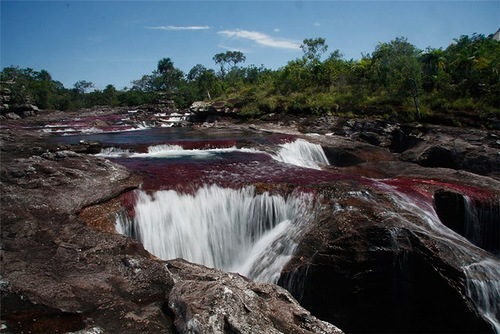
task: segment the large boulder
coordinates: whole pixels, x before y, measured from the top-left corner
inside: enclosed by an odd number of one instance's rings
[[[169,296],[169,305],[175,316],[175,326],[181,333],[246,333],[250,334],[255,333],[269,334],[274,333],[324,333],[341,334],[341,330],[330,324],[317,319],[299,305],[289,292],[274,284],[256,283],[236,274],[227,273],[214,269],[192,264],[183,260],[173,260],[168,262],[168,267],[176,282]]]
[[[330,135],[330,143],[324,143],[323,147],[332,147],[337,149],[343,145],[342,141],[349,137],[350,146],[358,145],[355,155],[366,161],[377,161],[381,159],[363,158],[358,154],[365,154],[374,148],[383,148],[393,153],[393,158],[431,168],[441,167],[468,171],[477,174],[500,178],[500,132],[493,130],[473,129],[434,125],[410,124],[405,125],[381,120],[362,120],[356,119],[350,120],[338,119],[330,117],[322,117],[306,127],[303,123],[301,128],[302,132],[313,132]],[[347,166],[352,165],[360,160],[352,160],[352,157],[347,157]],[[345,154],[334,150],[332,155],[337,156]],[[372,149],[365,148],[372,145]],[[365,147],[360,146],[361,142]]]
[[[350,192],[342,191],[339,186],[321,188],[323,210],[320,215],[302,239],[294,256],[282,273],[279,284],[286,288],[308,309],[319,318],[336,324],[347,332],[411,332],[470,333],[493,332],[492,325],[476,309],[481,302],[474,302],[470,289],[474,275],[483,276],[482,272],[468,274],[469,269],[477,266],[478,258],[485,259],[498,268],[499,262],[494,256],[464,241],[443,226],[432,212],[432,201],[420,194],[429,190],[427,184],[417,189],[406,188],[406,195],[397,193],[390,194],[373,189],[350,182]],[[492,284],[498,284],[496,275],[493,270]],[[399,182],[398,187],[407,186]]]
[[[190,111],[195,112],[205,112],[209,111],[211,105],[209,102],[201,101],[197,101],[193,102],[189,109]]]

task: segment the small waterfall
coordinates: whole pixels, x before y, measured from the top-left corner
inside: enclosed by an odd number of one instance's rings
[[[485,318],[491,323],[494,328],[496,333],[500,333],[500,267],[498,261],[488,260],[484,260],[464,267],[464,269],[468,277],[467,284],[467,292],[470,298],[475,301],[476,306],[483,316]]]
[[[276,154],[272,156],[275,160],[291,164],[302,167],[316,169],[321,169],[320,165],[328,165],[329,162],[321,146],[321,145],[311,143],[303,139],[298,139],[293,142],[286,143],[280,145],[280,150]]]
[[[434,194],[434,205],[439,218],[443,224],[464,237],[477,246],[496,255],[500,255],[500,202],[490,199],[485,198],[477,200],[472,199],[468,196],[456,192],[440,190]]]
[[[467,196],[464,196],[464,231],[463,235],[474,244],[498,256],[500,255],[500,203],[494,203],[491,201],[476,202]]]
[[[138,191],[138,198],[135,207],[135,218],[132,220],[122,215],[117,218],[117,230],[140,240],[148,251],[163,259],[183,258],[189,261],[229,271],[236,271],[258,281],[276,282],[283,267],[292,255],[295,249],[300,231],[312,217],[312,194],[294,193],[286,198],[268,193],[256,194],[253,186],[240,189],[222,188],[214,185],[202,187],[193,194],[184,194],[171,190],[158,191],[150,195],[142,191]]]
[[[100,153],[96,154],[96,156],[98,156],[106,158],[115,158],[128,157],[131,153],[130,151],[126,149],[122,149],[113,147],[108,147],[110,148],[103,148]]]
[[[183,149],[183,147],[179,145],[175,145],[164,144],[160,145],[148,146],[148,153],[151,154],[161,153],[169,151],[182,151]]]
[[[496,258],[492,257],[488,259],[479,260],[475,254],[471,254],[470,247],[473,247],[469,240],[442,224],[431,202],[413,197],[398,191],[388,186],[381,186],[387,190],[396,205],[402,210],[408,211],[422,218],[427,223],[435,239],[443,239],[455,245],[453,254],[449,254],[455,257],[457,263],[462,263],[461,267],[466,277],[467,295],[474,304],[481,314],[493,327],[496,333],[500,334],[500,261]],[[405,219],[402,215],[398,215],[401,219]],[[475,216],[474,212],[470,212],[471,215]]]
[[[192,149],[187,149],[179,145],[163,144],[150,146],[147,153],[137,153],[113,147],[102,149],[98,156],[110,158],[120,158],[124,157],[133,158],[164,158],[184,156],[196,156],[201,158],[216,154],[236,152],[240,152],[252,154],[270,154],[263,151],[251,148],[237,148],[236,146],[217,148],[208,147],[201,149],[196,148]],[[321,145],[311,143],[303,139],[298,139],[292,142],[280,144],[278,152],[270,155],[274,160],[290,164],[301,167],[320,170],[322,165],[330,165]]]

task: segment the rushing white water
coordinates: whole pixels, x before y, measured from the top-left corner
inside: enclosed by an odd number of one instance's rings
[[[471,247],[474,247],[466,238],[456,233],[442,224],[437,215],[432,204],[428,201],[424,200],[419,200],[404,193],[400,192],[389,186],[381,186],[386,189],[396,205],[402,212],[406,211],[419,217],[425,222],[432,232],[432,237],[438,240],[443,240],[454,245],[454,252],[448,255],[455,258],[455,263],[462,263],[461,267],[466,277],[467,294],[470,299],[475,305],[485,319],[490,322],[496,333],[500,334],[500,261],[492,256],[491,258],[485,258],[481,256],[475,256],[471,251]],[[401,221],[408,221],[411,225],[411,220],[407,220],[404,215],[396,214]],[[478,253],[483,252],[478,249]]]
[[[280,150],[275,155],[271,156],[276,160],[287,163],[302,167],[316,169],[321,169],[320,165],[328,165],[329,163],[327,158],[321,146],[321,145],[311,143],[303,139],[298,139],[293,142],[282,144]]]
[[[171,145],[166,144],[162,145],[158,145],[150,146],[148,148],[148,153],[150,154],[154,154],[167,152],[172,151],[180,151],[184,150],[182,146],[178,145]]]
[[[468,278],[467,283],[467,292],[469,297],[475,301],[476,307],[480,310],[482,314],[493,326],[496,333],[500,333],[500,265],[498,261],[489,259],[481,261],[463,267]]]
[[[96,154],[96,156],[99,156],[109,158],[113,158],[128,157],[131,153],[129,150],[112,147],[108,148],[103,148],[100,153]]]
[[[179,145],[160,144],[148,147],[148,153],[134,153],[127,150],[123,150],[116,148],[108,148],[102,149],[98,156],[113,158],[119,157],[140,158],[165,158],[183,156],[197,156],[201,158],[214,154],[235,152],[266,154],[266,152],[250,148],[238,148],[235,146],[227,148],[193,149],[185,149]],[[270,154],[274,160],[306,168],[321,169],[321,165],[329,165],[328,160],[321,146],[317,144],[314,144],[302,139],[295,140],[295,141],[279,145],[280,148],[276,154]]]
[[[213,185],[201,187],[195,194],[183,194],[172,190],[158,191],[150,195],[142,191],[138,191],[138,198],[135,208],[135,217],[133,222],[122,217],[118,219],[118,230],[125,234],[131,235],[139,239],[147,250],[163,259],[183,258],[189,261],[231,271],[236,271],[258,281],[276,282],[282,269],[294,252],[300,231],[310,220],[313,214],[312,205],[312,196],[307,194],[292,194],[286,198],[268,193],[256,194],[253,187],[238,189],[223,188]]]

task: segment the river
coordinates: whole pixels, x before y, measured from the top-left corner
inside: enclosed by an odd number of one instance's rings
[[[379,180],[333,172],[328,169],[329,162],[321,146],[291,135],[239,129],[202,130],[194,128],[149,128],[132,131],[121,131],[101,133],[84,133],[60,134],[53,140],[66,144],[99,141],[104,147],[98,155],[123,165],[142,176],[142,186],[134,192],[133,210],[121,210],[116,219],[117,232],[139,239],[148,251],[165,260],[179,258],[228,271],[238,272],[254,280],[276,283],[284,267],[293,255],[302,235],[310,226],[322,208],[313,191],[307,187],[311,184],[331,184],[340,180],[355,180],[372,188],[388,193],[399,208],[397,212],[386,214],[405,221],[405,212],[421,217],[426,230],[432,230],[437,238],[445,238],[456,248],[457,259],[468,252],[468,247],[460,246],[467,240],[442,225],[434,210],[431,196],[423,196],[399,189],[395,180]],[[498,260],[476,258],[460,264],[467,279],[467,295],[496,330],[500,334],[500,268]],[[288,191],[276,190],[276,185],[293,184]]]

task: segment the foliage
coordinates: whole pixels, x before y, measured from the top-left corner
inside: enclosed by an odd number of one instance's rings
[[[132,82],[132,88],[119,90],[112,85],[107,85],[103,91],[97,90],[91,82],[80,80],[71,89],[67,89],[45,70],[37,71],[29,68],[7,67],[0,72],[0,81],[12,90],[12,104],[33,103],[44,109],[57,109],[66,110],[96,105],[131,106],[152,102],[160,91],[172,98],[179,108],[187,108],[193,101],[204,100],[234,99],[242,115],[253,117],[268,113],[343,114],[347,115],[360,114],[375,115],[392,119],[410,119],[435,112],[453,113],[458,112],[474,113],[483,118],[489,113],[499,113],[500,106],[500,42],[484,35],[474,34],[470,36],[461,36],[445,49],[433,49],[419,50],[402,36],[388,42],[378,44],[372,54],[364,54],[360,60],[346,60],[340,50],[335,50],[325,57],[328,47],[324,38],[304,39],[301,48],[303,52],[302,57],[288,61],[286,65],[276,70],[251,65],[246,67],[240,66],[247,59],[241,51],[230,51],[217,54],[212,58],[220,71],[197,64],[186,74],[176,67],[170,58],[160,59],[155,70]]]
[[[224,53],[217,53],[213,58],[214,62],[220,66],[220,72],[222,77],[225,77],[226,73],[235,68],[238,63],[245,62],[246,58],[242,52],[238,51],[228,51]]]
[[[313,39],[304,39],[303,44],[299,47],[303,50],[305,58],[311,61],[319,61],[322,54],[327,51],[328,47],[328,45],[326,45],[326,40],[323,38],[315,38]]]

